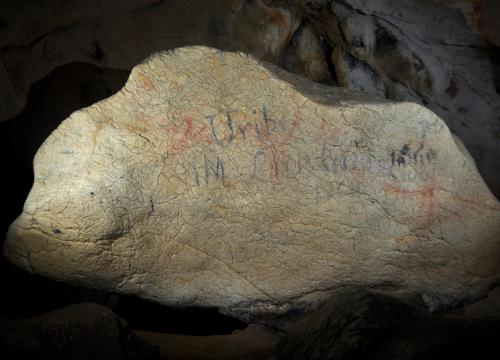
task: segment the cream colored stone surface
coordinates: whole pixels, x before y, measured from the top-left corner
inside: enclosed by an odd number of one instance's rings
[[[74,113],[44,142],[35,159],[35,182],[21,216],[11,225],[3,252],[10,261],[29,271],[76,284],[130,294],[172,305],[214,306],[241,318],[265,315],[265,322],[290,310],[305,310],[325,299],[331,289],[347,284],[366,285],[399,292],[418,292],[429,305],[449,304],[481,294],[498,278],[500,263],[500,207],[484,183],[465,150],[458,148],[444,122],[428,110],[413,103],[394,103],[342,89],[322,86],[240,53],[229,53],[203,47],[189,47],[157,54],[135,68],[124,89],[110,98]]]

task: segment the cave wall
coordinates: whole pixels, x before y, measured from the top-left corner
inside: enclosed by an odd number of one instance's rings
[[[130,71],[102,68],[82,62],[67,64],[57,68],[41,80],[33,84],[26,101],[26,105],[20,113],[13,118],[0,123],[0,167],[8,170],[11,176],[3,176],[2,199],[0,206],[0,233],[5,234],[9,226],[22,211],[23,204],[33,183],[33,158],[39,147],[55,128],[76,109],[90,105],[118,91],[124,84]],[[0,259],[0,280],[2,284],[2,295],[0,299],[0,318],[32,316],[77,302],[86,301],[100,302],[108,297],[75,288],[26,273],[8,263],[2,255]]]
[[[498,6],[494,0],[376,0],[311,1],[299,0],[222,0],[202,1],[190,0],[179,2],[174,0],[78,1],[49,0],[43,2],[30,0],[22,2],[4,1],[0,24],[0,120],[12,119],[25,107],[27,96],[33,83],[43,78],[58,67],[75,62],[89,63],[104,68],[129,70],[153,52],[188,45],[203,44],[226,50],[240,50],[281,66],[290,71],[332,86],[341,86],[394,100],[415,102],[425,105],[444,119],[454,133],[460,137],[474,158],[482,175],[496,196],[500,195],[500,171],[496,159],[500,153],[499,44]]]

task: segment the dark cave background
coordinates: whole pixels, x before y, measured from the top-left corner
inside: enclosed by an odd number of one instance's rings
[[[47,1],[25,1],[22,6],[14,6],[12,1],[2,0],[0,4],[0,41],[3,33],[13,28],[43,27],[40,23],[31,23],[29,19],[39,17],[54,21],[48,14],[60,12],[69,17],[75,17],[76,31],[66,24],[52,24],[54,38],[48,37],[52,52],[57,61],[41,60],[51,64],[27,81],[22,73],[28,73],[35,62],[29,48],[42,40],[36,30],[18,35],[29,43],[19,46],[0,42],[0,54],[16,54],[2,57],[2,63],[19,75],[18,94],[29,90],[22,111],[0,123],[0,156],[3,183],[2,190],[0,233],[3,239],[9,226],[20,213],[33,181],[32,162],[37,149],[54,129],[74,111],[108,97],[120,89],[126,81],[132,66],[152,52],[187,44],[204,44],[232,50],[245,50],[294,72],[331,86],[347,86],[364,91],[363,85],[347,80],[331,60],[336,46],[328,38],[328,30],[324,23],[326,1],[216,1],[176,3],[172,1],[129,1],[123,6],[158,14],[151,17],[139,15],[131,27],[138,32],[153,28],[135,37],[126,32],[122,42],[129,37],[130,45],[121,43],[118,49],[98,35],[79,32],[78,25],[84,28],[100,19],[95,1],[83,7],[75,2]],[[2,256],[0,260],[0,280],[3,286],[0,301],[0,319],[30,318],[74,304],[91,302],[107,306],[136,330],[192,335],[222,335],[245,329],[246,323],[220,314],[216,309],[175,309],[127,296],[74,287],[26,273],[9,264]],[[381,307],[363,303],[359,307],[380,314],[361,318],[375,329],[383,328],[388,339],[403,328],[414,329],[414,337],[431,344],[431,339],[420,339],[418,334],[432,332],[438,323],[437,342],[414,358],[487,358],[490,351],[499,351],[493,344],[499,340],[500,322],[491,321],[475,323],[459,320],[455,323],[443,319],[421,323],[419,315],[395,317],[393,322],[384,325],[380,317],[402,306],[383,299]],[[331,347],[313,356],[311,348],[320,349],[330,341],[317,334],[318,343],[302,333],[290,335],[296,337],[294,345],[289,345],[283,358],[308,358],[365,358],[374,352],[373,340],[361,341],[358,335],[365,332],[353,326],[351,337],[344,341],[360,342],[359,350],[342,357],[326,356]],[[283,22],[278,7],[289,8],[293,16],[284,27],[292,32],[268,52],[267,45],[259,43],[264,22]],[[500,91],[500,48],[490,33],[487,44],[477,48],[477,58],[488,59],[497,96]],[[319,52],[327,61],[315,63],[317,52],[310,56],[301,54],[299,38],[306,27],[315,30]],[[161,39],[141,44],[156,27],[147,21],[171,21],[176,18],[163,45]],[[477,161],[486,150],[475,145],[482,140],[481,133],[470,137],[469,149]],[[68,49],[69,56],[62,61],[61,53],[82,34],[81,45],[86,55],[82,56],[80,49]],[[454,122],[448,122],[450,128],[459,134],[468,132],[474,124],[464,123],[458,128]],[[496,112],[496,122],[491,129],[492,137],[500,139],[500,118]],[[385,80],[385,97],[398,99],[402,94],[390,91],[389,80]],[[355,51],[349,52],[349,44],[343,44],[347,57],[353,57],[351,66],[358,66],[362,61],[354,58]],[[249,10],[235,19],[225,13],[239,7]],[[500,187],[494,175],[488,183],[498,198]],[[422,96],[419,101],[426,104],[433,95],[414,92]],[[128,352],[126,358],[150,358],[143,356]],[[496,170],[485,170],[485,174],[500,173],[499,161]],[[66,15],[71,13],[82,11],[85,16]],[[393,356],[384,358],[403,358],[391,349]],[[498,159],[499,154],[492,150],[489,156]],[[393,76],[379,73],[377,77],[384,79]],[[111,26],[103,21],[97,28]],[[307,67],[312,61],[316,67],[312,70]],[[378,334],[375,341],[385,343]],[[377,73],[377,58],[372,65]],[[118,60],[121,52],[124,57],[123,63]],[[333,335],[326,328],[322,334]],[[23,64],[23,56],[31,59]],[[170,16],[161,20],[166,12]]]

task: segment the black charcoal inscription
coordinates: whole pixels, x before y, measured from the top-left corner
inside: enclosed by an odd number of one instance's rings
[[[207,157],[205,153],[204,155],[204,162],[205,180],[205,184],[208,185],[210,176],[215,176],[215,178],[219,180],[224,184],[225,177],[224,170],[224,163],[223,159],[218,156],[217,156],[215,161],[210,161]]]
[[[437,159],[437,150],[432,147],[425,147],[423,143],[421,143],[412,147],[410,144],[405,144],[398,150],[392,150],[390,153],[391,162],[392,166],[404,167],[411,164],[414,165],[424,165],[428,162],[430,162]]]
[[[255,177],[259,174],[263,173],[264,168],[265,170],[266,157],[265,152],[261,150],[260,149],[255,152],[254,156],[252,177],[254,178]],[[260,166],[258,165],[261,164]]]
[[[431,148],[427,153],[427,160],[431,161],[432,160],[436,159],[437,158],[437,154],[436,150]]]
[[[417,150],[413,153],[413,159],[416,163],[420,158],[419,157],[419,154],[422,150],[424,146],[422,145],[424,144],[420,144],[420,145]]]
[[[238,129],[242,136],[244,141],[246,140],[246,131],[249,125],[250,124],[247,124],[242,127],[238,127]]]
[[[225,125],[228,131],[228,135],[227,138],[220,138],[217,134],[216,127],[214,123],[214,116],[208,115],[204,116],[209,122],[211,130],[212,136],[216,144],[222,147],[232,142],[234,137],[234,133],[232,119],[230,114],[226,112],[226,118]]]
[[[266,106],[265,105],[262,107],[262,111],[264,122],[266,127],[267,133],[270,133],[275,130],[276,126],[275,121],[269,118],[269,117]]]
[[[337,173],[341,171],[372,171],[373,166],[373,161],[372,157],[365,153],[344,152],[336,154],[332,151],[332,148],[324,144],[322,148],[321,158],[322,168],[328,172],[333,173]]]
[[[230,113],[226,113],[226,121],[229,132],[229,135],[228,142],[232,142],[232,141],[234,137],[233,127],[232,120]]]
[[[255,130],[257,139],[259,139],[260,141],[261,137],[261,133],[258,125],[256,122],[255,126]]]
[[[200,186],[200,182],[199,178],[198,171],[195,165],[193,165],[193,169],[195,178],[195,182],[198,187]]]

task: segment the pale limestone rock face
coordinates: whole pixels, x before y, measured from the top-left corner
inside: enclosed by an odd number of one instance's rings
[[[190,47],[155,55],[135,68],[125,87],[113,97],[72,114],[46,141],[35,158],[35,182],[21,216],[11,225],[4,250],[7,259],[28,271],[76,284],[132,294],[170,305],[218,306],[222,311],[244,318],[248,315],[269,315],[267,319],[290,310],[308,309],[327,297],[330,290],[345,284],[380,286],[393,291],[420,293],[431,305],[457,301],[478,295],[498,278],[500,262],[500,207],[478,174],[465,149],[459,149],[444,122],[419,104],[394,103],[342,89],[327,87],[308,81],[241,53],[231,53],[203,47]]]

